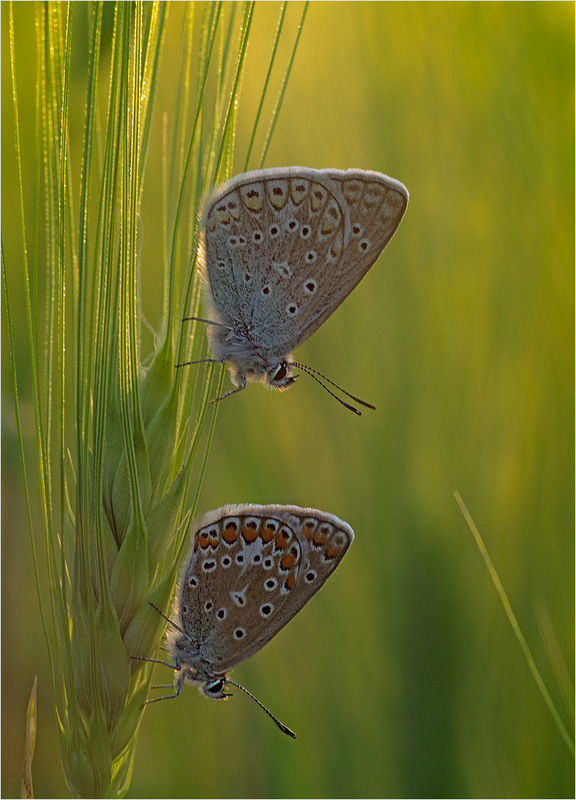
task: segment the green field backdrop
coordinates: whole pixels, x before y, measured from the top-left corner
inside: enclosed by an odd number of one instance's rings
[[[574,761],[535,683],[453,492],[459,491],[483,536],[539,669],[566,727],[573,728],[574,554],[573,500],[574,8],[573,3],[480,3],[311,2],[266,166],[357,167],[385,172],[405,183],[412,195],[405,219],[384,254],[342,307],[298,351],[296,356],[377,407],[357,418],[304,376],[282,396],[254,385],[221,404],[198,511],[233,502],[289,503],[329,510],[351,523],[357,538],[336,574],[287,628],[233,674],[299,735],[295,742],[281,735],[254,703],[239,693],[226,703],[210,703],[188,687],[178,700],[149,707],[143,719],[129,797],[380,797],[561,798],[574,796]],[[16,442],[6,346],[3,373],[2,669],[3,797],[18,796],[26,706],[34,676],[38,676],[38,733],[33,775],[37,797],[66,795],[50,689],[47,654],[38,614]],[[170,105],[172,48],[167,38],[143,200],[142,299],[146,316],[157,320],[161,275],[161,153],[163,94]],[[240,171],[263,78],[259,51],[268,58],[280,4],[258,2],[239,108],[235,171]],[[32,4],[15,5],[24,136],[33,136],[34,42]],[[13,203],[12,130],[3,134],[3,234],[8,256],[19,225]],[[303,4],[289,3],[283,58],[287,56]],[[10,113],[6,27],[3,23],[3,103]],[[167,36],[177,41],[179,4],[171,6]],[[22,376],[23,414],[31,436],[30,399]],[[159,683],[171,680],[169,670],[156,669]],[[7,259],[9,277],[21,266]]]

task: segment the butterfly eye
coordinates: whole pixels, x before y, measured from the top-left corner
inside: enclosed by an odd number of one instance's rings
[[[287,373],[287,366],[285,362],[282,362],[275,373],[272,377],[272,381],[273,380],[277,382],[281,382],[285,377]]]
[[[280,389],[286,388],[295,382],[295,378],[291,375],[290,365],[285,361],[279,363],[276,368],[269,371],[267,375],[269,384]]]
[[[209,683],[205,684],[204,689],[204,693],[208,696],[216,697],[221,698],[223,694],[223,690],[226,682],[222,679],[217,679]]]

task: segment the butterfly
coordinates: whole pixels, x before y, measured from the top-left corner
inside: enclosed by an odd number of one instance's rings
[[[283,390],[295,382],[294,367],[307,372],[344,405],[359,415],[359,410],[340,399],[323,384],[320,377],[365,407],[375,407],[349,394],[312,367],[294,361],[291,351],[304,342],[338,307],[370,269],[392,237],[405,213],[410,193],[402,183],[381,173],[356,169],[346,170],[282,167],[239,174],[215,190],[205,203],[199,258],[205,281],[209,318],[185,317],[207,322],[210,347],[215,357],[203,361],[228,364],[235,388],[222,395],[219,400],[246,388],[248,381],[262,381],[267,387]]]
[[[228,672],[260,649],[299,612],[338,566],[354,538],[354,532],[348,524],[333,514],[314,509],[288,505],[240,505],[227,506],[208,512],[192,533],[192,549],[181,575],[178,606],[175,619],[166,618],[171,626],[166,645],[174,662],[156,661],[175,670],[175,693],[170,695],[149,699],[145,704],[179,696],[185,682],[197,686],[204,695],[213,699],[223,699],[229,696],[225,691],[226,685],[233,685],[245,692],[261,706],[283,732],[295,738],[295,734],[282,723],[245,688],[227,677]]]

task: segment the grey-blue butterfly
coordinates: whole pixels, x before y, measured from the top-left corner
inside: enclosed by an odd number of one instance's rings
[[[280,167],[239,174],[216,189],[207,199],[203,215],[200,260],[206,283],[206,302],[209,310],[208,335],[214,358],[204,360],[228,364],[235,387],[218,400],[244,389],[249,381],[262,381],[266,386],[282,390],[294,383],[293,368],[300,368],[322,383],[317,376],[337,387],[318,371],[294,361],[291,351],[305,341],[336,309],[370,269],[392,237],[405,213],[410,193],[401,182],[377,172],[354,169],[345,170]],[[341,390],[355,401],[369,407],[374,407]],[[360,413],[356,408],[336,398],[353,412]]]

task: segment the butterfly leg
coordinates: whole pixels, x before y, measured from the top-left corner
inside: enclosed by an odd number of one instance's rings
[[[160,664],[164,666],[168,667],[174,670],[179,670],[180,666],[163,660],[153,659],[141,656],[131,656],[130,658],[133,660],[138,660],[147,662],[152,663]]]
[[[225,363],[225,359],[207,358],[203,359],[175,364],[175,368],[179,368],[184,366],[205,363],[214,363],[221,364]]]
[[[236,388],[228,391],[219,397],[213,399],[209,402],[218,402],[236,393],[245,389],[247,385],[247,379],[246,375],[240,373],[234,376],[234,377],[238,384]]]
[[[180,694],[185,681],[185,673],[181,672],[178,677],[175,687],[176,690],[174,694],[168,695],[163,695],[159,697],[153,698],[149,698],[142,704],[141,709],[150,704],[156,702],[168,699],[173,699],[179,697]],[[166,688],[172,686],[172,684],[166,684],[160,685],[150,688]]]
[[[225,393],[219,397],[213,398],[210,402],[215,403],[246,388],[247,384],[247,378],[245,374],[241,373],[237,373],[234,377],[234,381],[238,384],[236,388]],[[179,363],[174,366],[177,368],[196,364],[207,363],[224,364],[227,360],[224,358],[207,358],[205,359]]]

